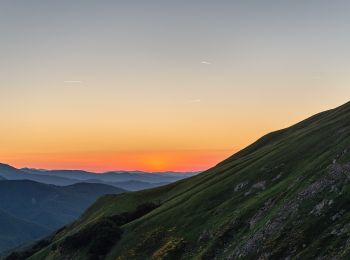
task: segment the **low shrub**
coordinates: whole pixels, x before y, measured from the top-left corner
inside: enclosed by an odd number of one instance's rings
[[[107,254],[113,246],[122,236],[122,229],[119,227],[121,226],[143,216],[159,206],[153,203],[146,203],[138,206],[135,210],[131,212],[127,212],[107,217],[102,218],[98,221],[89,225],[83,229],[72,235],[67,237],[62,243],[60,247],[64,250],[73,251],[83,248],[87,249],[91,259],[98,259]]]

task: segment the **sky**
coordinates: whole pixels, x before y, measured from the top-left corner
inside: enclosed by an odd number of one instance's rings
[[[56,1],[0,0],[0,161],[19,167],[84,169],[98,172],[107,170],[186,171],[205,170],[246,146],[268,132],[286,127],[316,113],[341,105],[350,100],[350,1],[259,0],[254,1],[202,0],[128,0],[122,1],[64,0]]]

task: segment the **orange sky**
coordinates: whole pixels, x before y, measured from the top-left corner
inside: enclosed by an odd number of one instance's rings
[[[286,127],[326,108],[310,107],[311,112],[305,113],[297,109],[287,117],[284,117],[287,107],[281,107],[268,113],[263,105],[260,110],[248,113],[246,119],[232,116],[232,120],[225,119],[231,115],[213,117],[207,114],[197,121],[191,120],[187,115],[193,112],[190,108],[186,116],[185,112],[181,113],[182,117],[173,116],[174,122],[182,122],[180,127],[171,122],[161,121],[159,127],[147,123],[144,118],[140,118],[141,124],[134,124],[138,120],[124,121],[122,129],[118,121],[94,119],[99,122],[96,126],[89,121],[79,120],[70,123],[61,120],[53,121],[48,117],[35,120],[19,120],[2,127],[0,154],[1,161],[17,167],[26,167],[52,169],[81,169],[98,172],[117,170],[172,171],[200,171],[208,169],[270,131]]]
[[[346,2],[342,4],[289,1],[279,3],[254,1],[172,1],[146,1],[88,1],[23,1],[19,4],[12,1],[0,1],[0,32],[1,36],[0,61],[0,161],[19,167],[87,169],[95,171],[116,170],[180,171],[205,170],[269,132],[286,127],[318,112],[340,105],[350,100],[350,59],[348,30],[350,4]]]
[[[232,151],[160,151],[158,152],[130,152],[108,153],[73,153],[51,154],[47,153],[41,154],[24,154],[18,157],[18,154],[8,157],[6,161],[18,167],[37,167],[47,169],[83,169],[96,172],[119,170],[125,170],[162,171],[201,171],[213,166],[228,156],[231,155]],[[27,162],[22,162],[24,157]]]

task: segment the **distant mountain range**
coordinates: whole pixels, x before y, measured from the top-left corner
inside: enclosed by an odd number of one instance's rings
[[[9,165],[4,164],[0,164],[0,176],[9,180],[29,180],[60,186],[70,185],[81,182],[106,184],[127,190],[133,191],[156,187],[196,175],[199,172],[168,172],[154,173],[138,171],[120,171],[101,173],[95,173],[77,170],[44,170],[24,168],[22,169],[17,169]]]
[[[61,231],[43,246],[29,252],[12,256],[24,256],[18,259],[40,260],[83,259],[271,259],[350,259],[350,102],[340,107],[316,115],[291,127],[268,134],[249,146],[209,170],[191,178],[154,189],[107,196],[100,199],[86,211],[78,220]]]

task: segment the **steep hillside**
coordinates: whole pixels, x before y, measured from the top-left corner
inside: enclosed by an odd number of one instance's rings
[[[239,258],[266,259],[294,257],[300,259],[312,259],[322,256],[328,259],[334,257],[349,259],[350,253],[350,102],[338,108],[316,115],[289,128],[271,133],[209,170],[194,177],[158,188],[138,192],[105,196],[86,211],[80,219],[57,234],[51,241],[49,246],[42,248],[29,259],[96,259],[100,257],[110,259],[231,259]],[[103,245],[96,241],[109,241]]]
[[[85,209],[91,205],[97,198],[103,195],[120,193],[125,191],[114,187],[100,184],[87,184],[83,183],[62,187],[44,184],[31,181],[22,180],[14,181],[4,180],[0,182],[0,211],[2,214],[0,218],[0,253],[3,249],[7,249],[11,246],[18,246],[25,241],[30,241],[44,235],[48,235],[57,229],[77,219]]]
[[[48,185],[31,181],[0,181],[0,209],[4,210],[14,216],[44,226],[49,229],[54,230],[74,220],[89,206],[99,197],[106,194],[116,194],[124,191],[111,186],[99,184],[78,184],[61,187],[52,185]]]
[[[46,228],[41,226],[21,219],[15,217],[1,210],[0,211],[0,252],[6,250],[13,248],[23,243],[37,239],[42,237],[51,231]]]

